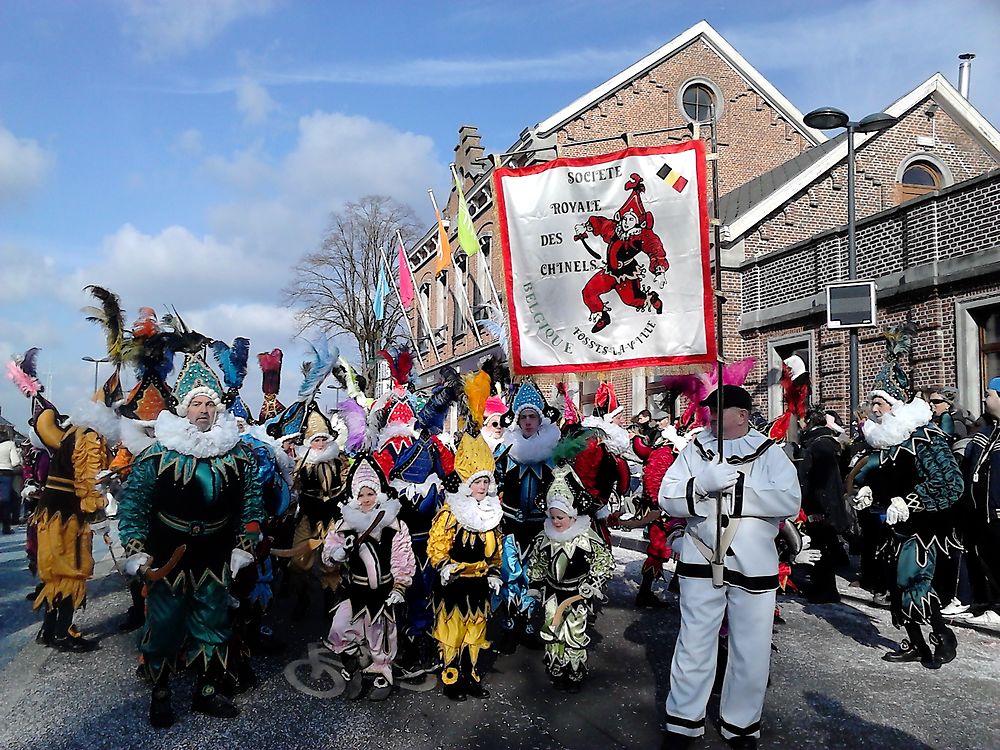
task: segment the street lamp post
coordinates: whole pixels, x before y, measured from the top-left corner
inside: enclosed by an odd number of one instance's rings
[[[110,358],[103,358],[97,359],[87,356],[81,358],[84,361],[93,363],[95,365],[95,369],[94,392],[97,392],[99,380],[99,364],[110,362]]]
[[[851,120],[845,112],[830,106],[810,111],[803,119],[805,126],[820,130],[846,129],[848,151],[847,158],[848,184],[847,207],[848,219],[847,223],[848,237],[848,280],[854,282],[857,278],[855,179],[855,153],[854,134],[876,132],[888,129],[898,122],[898,118],[886,113],[877,113],[869,115],[856,122]],[[853,416],[859,404],[859,352],[857,327],[851,326],[849,334],[849,417],[853,432],[856,428]]]

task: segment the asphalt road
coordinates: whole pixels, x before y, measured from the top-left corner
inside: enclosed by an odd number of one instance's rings
[[[660,590],[674,605],[664,610],[635,610],[632,605],[642,555],[627,549],[615,550],[620,563],[592,645],[590,680],[579,695],[556,693],[547,683],[539,652],[524,649],[496,660],[486,679],[493,695],[487,700],[453,704],[436,689],[421,693],[401,690],[384,703],[307,696],[284,677],[287,664],[307,657],[308,645],[326,632],[317,609],[301,624],[274,617],[274,629],[289,645],[283,653],[258,659],[259,688],[236,699],[243,712],[236,720],[216,720],[187,712],[192,679],[182,675],[174,681],[178,723],[169,730],[152,730],[146,723],[148,691],[135,674],[135,635],[116,632],[129,600],[120,577],[110,572],[107,550],[98,542],[98,579],[91,584],[89,605],[76,621],[87,633],[101,638],[101,649],[88,655],[60,654],[33,644],[38,621],[23,598],[33,585],[17,546],[24,534],[5,537],[0,545],[0,707],[0,748],[12,750],[209,748],[381,748],[415,750],[445,748],[654,748],[658,746],[672,650],[678,626],[676,599]],[[899,639],[885,612],[857,601],[836,605],[812,605],[788,597],[779,600],[786,623],[775,628],[771,684],[765,708],[762,747],[829,748],[995,748],[1000,746],[1000,638],[972,630],[959,631],[959,658],[933,673],[916,664],[888,665],[879,656]],[[725,748],[712,723],[717,715],[713,700],[702,748]]]

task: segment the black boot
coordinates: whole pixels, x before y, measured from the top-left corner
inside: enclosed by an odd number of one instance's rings
[[[168,685],[164,684],[154,688],[151,699],[149,713],[149,720],[152,727],[159,728],[167,728],[171,726],[175,723],[175,714],[171,702],[171,691]]]
[[[611,321],[610,316],[607,311],[602,311],[598,320],[592,328],[592,333],[597,333],[601,331],[609,325]]]
[[[192,711],[218,718],[236,718],[239,714],[239,709],[227,698],[218,691],[213,683],[203,676],[197,684],[191,707]]]
[[[56,633],[57,610],[54,608],[48,608],[45,612],[42,626],[36,637],[36,643],[48,647],[54,646]]]
[[[72,626],[74,607],[71,599],[63,598],[58,604],[56,611],[55,636],[53,640],[53,647],[62,652],[82,653],[95,650],[98,646],[97,641],[85,638],[76,631]]]
[[[900,663],[920,661],[923,666],[930,669],[940,668],[940,664],[936,662],[930,649],[925,641],[918,625],[908,623],[905,627],[908,637],[901,642],[899,651],[890,652],[883,655],[882,660],[892,663]]]
[[[667,602],[661,600],[652,593],[652,585],[655,579],[655,572],[643,569],[641,583],[635,601],[635,606],[642,608],[660,608],[669,606]]]
[[[460,678],[459,680],[452,684],[443,684],[443,694],[451,700],[458,702],[463,702],[467,700],[467,695],[465,691],[465,687]]]
[[[364,691],[364,681],[363,676],[360,670],[360,659],[357,652],[343,652],[339,655],[343,666],[341,672],[341,676],[345,680],[346,686],[343,697],[348,700],[356,700],[360,698]]]
[[[957,655],[957,639],[953,631],[946,627],[942,629],[933,631],[930,636],[931,643],[935,646],[934,655],[934,661],[941,665],[946,664],[954,660]]]
[[[480,680],[472,676],[467,676],[465,679],[465,693],[470,697],[481,699],[487,699],[490,695],[490,691],[483,686]]]

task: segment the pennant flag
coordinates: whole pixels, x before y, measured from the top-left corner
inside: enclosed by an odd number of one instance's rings
[[[439,276],[442,271],[447,267],[450,261],[451,253],[450,244],[448,240],[447,232],[445,228],[439,211],[435,205],[435,211],[438,227],[438,252],[435,263],[434,273],[435,277]]]
[[[409,309],[414,297],[414,287],[404,248],[402,243],[398,241],[398,259],[399,279],[398,290],[401,303],[404,309]]]
[[[375,293],[373,305],[373,309],[377,321],[381,322],[385,317],[386,298],[388,294],[388,283],[385,265],[384,262],[380,267],[379,277]]]
[[[656,173],[659,178],[678,192],[682,192],[689,181],[677,171],[671,168],[668,164],[664,163]]]
[[[453,171],[458,200],[457,222],[458,226],[457,232],[459,244],[468,256],[472,256],[479,252],[480,248],[479,242],[469,209],[459,182],[457,174]]]

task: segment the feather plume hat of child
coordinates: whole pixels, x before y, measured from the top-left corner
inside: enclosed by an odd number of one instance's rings
[[[240,390],[247,374],[250,348],[250,340],[243,337],[236,337],[231,346],[222,341],[213,341],[211,348],[214,356],[222,372],[223,380],[226,390],[223,401],[230,413],[251,425],[254,421],[253,417],[240,395]]]
[[[278,398],[280,388],[283,353],[280,348],[275,348],[268,352],[262,352],[257,355],[258,363],[262,373],[262,380],[263,402],[258,417],[258,422],[263,424],[281,413],[285,408]]]

